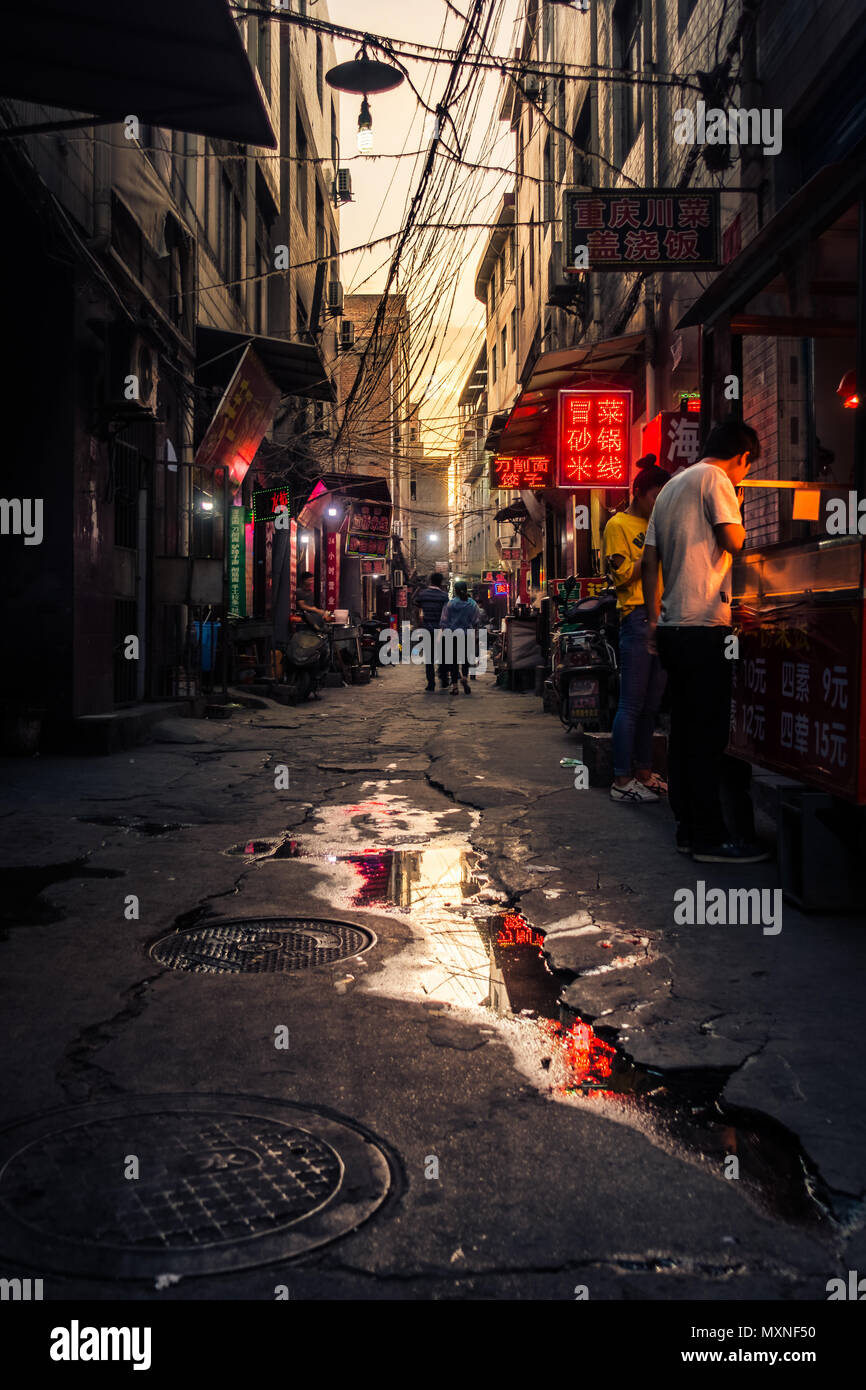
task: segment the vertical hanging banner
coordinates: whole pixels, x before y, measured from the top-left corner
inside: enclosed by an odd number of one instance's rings
[[[246,550],[245,539],[246,509],[242,507],[231,507],[229,514],[229,613],[241,617],[246,616]]]
[[[294,612],[296,607],[297,585],[298,539],[298,526],[296,520],[290,519],[289,556],[289,611]]]
[[[564,390],[559,392],[558,435],[558,486],[565,488],[627,488],[629,484],[631,409],[631,392],[627,390]]]
[[[339,606],[340,540],[338,532],[328,532],[326,540],[326,609],[332,611]]]

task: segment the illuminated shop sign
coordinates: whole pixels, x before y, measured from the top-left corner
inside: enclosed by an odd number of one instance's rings
[[[491,488],[508,489],[538,489],[555,486],[554,469],[554,462],[550,455],[540,454],[527,454],[510,456],[498,455],[492,459],[490,484]]]
[[[255,490],[252,495],[252,504],[253,518],[254,522],[273,521],[278,513],[282,511],[291,512],[291,494],[286,483],[277,483],[270,488]]]
[[[559,391],[557,485],[564,488],[626,488],[629,483],[631,408],[631,391],[578,391]]]

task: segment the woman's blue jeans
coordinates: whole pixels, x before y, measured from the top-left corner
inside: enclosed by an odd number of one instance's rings
[[[621,622],[619,632],[620,662],[620,697],[612,731],[612,746],[614,773],[616,777],[632,776],[634,768],[649,769],[652,764],[652,740],[656,716],[663,694],[667,678],[657,655],[649,651],[648,625],[642,605],[627,615]]]

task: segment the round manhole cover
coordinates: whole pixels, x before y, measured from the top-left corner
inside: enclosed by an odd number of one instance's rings
[[[373,934],[352,924],[322,919],[292,918],[227,919],[203,924],[191,929],[172,933],[158,940],[151,948],[150,954],[156,961],[175,969],[197,973],[281,973],[331,964],[368,950],[376,942]]]
[[[256,1098],[171,1095],[121,1100],[79,1107],[12,1128],[0,1136],[0,1248],[8,1258],[36,1268],[116,1278],[217,1273],[282,1260],[335,1239],[363,1223],[387,1196],[391,1173],[384,1152],[355,1126],[310,1109]]]

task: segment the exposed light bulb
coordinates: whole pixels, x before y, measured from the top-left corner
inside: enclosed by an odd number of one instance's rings
[[[363,154],[369,153],[373,147],[372,118],[367,98],[365,95],[362,100],[358,122],[358,130],[357,141],[359,152]]]

